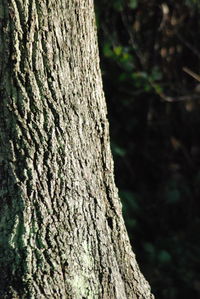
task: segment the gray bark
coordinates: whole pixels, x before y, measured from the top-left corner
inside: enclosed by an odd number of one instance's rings
[[[153,298],[148,284],[139,269],[131,249],[122,217],[121,207],[113,177],[113,164],[110,149],[106,106],[101,81],[93,4],[92,0],[0,0],[0,129],[0,270],[0,298],[49,298],[92,299]]]

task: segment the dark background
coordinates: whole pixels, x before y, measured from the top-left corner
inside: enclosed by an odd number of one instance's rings
[[[176,0],[171,1],[147,0],[95,0],[102,72],[108,108],[111,136],[111,145],[115,163],[115,178],[123,204],[124,216],[132,245],[141,269],[151,286],[156,298],[163,299],[188,298],[192,299],[200,298],[200,164],[200,0]],[[187,68],[197,75],[197,80],[182,69]]]

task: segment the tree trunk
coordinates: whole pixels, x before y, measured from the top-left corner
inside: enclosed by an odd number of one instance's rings
[[[113,164],[110,149],[106,106],[101,81],[93,5],[92,0],[0,0],[0,129],[0,267],[1,271],[0,282],[0,298],[30,298],[111,299],[153,298],[148,284],[140,272],[131,249],[122,217],[121,208],[113,177]]]

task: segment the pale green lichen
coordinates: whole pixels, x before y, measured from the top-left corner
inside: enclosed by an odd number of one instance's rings
[[[13,228],[8,241],[9,246],[14,249],[16,248],[16,242],[17,232],[19,224],[19,217],[20,216],[16,215],[14,222]]]
[[[86,241],[82,243],[82,248],[80,251],[79,261],[82,265],[82,272],[75,273],[73,278],[70,282],[71,285],[73,290],[77,290],[75,294],[76,298],[84,298],[91,299],[98,298],[98,288],[96,284],[95,283],[96,279],[95,278],[94,272],[92,271],[94,266],[94,261],[92,256],[89,250],[87,242]]]

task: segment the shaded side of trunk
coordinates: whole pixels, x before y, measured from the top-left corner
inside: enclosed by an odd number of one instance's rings
[[[113,164],[110,151],[108,125],[100,72],[93,6],[92,0],[0,0],[0,55],[6,59],[1,61],[0,104],[0,229],[0,298],[70,298],[74,299],[85,298],[152,298],[149,286],[140,272],[130,247],[121,212],[121,208],[113,178]]]

